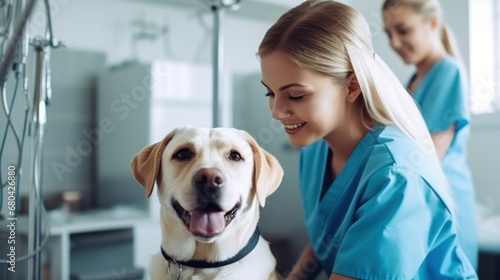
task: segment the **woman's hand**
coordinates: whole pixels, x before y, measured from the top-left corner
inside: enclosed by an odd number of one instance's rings
[[[296,263],[293,268],[291,273],[286,277],[286,280],[303,280],[314,279],[321,271],[321,266],[315,255],[315,254],[310,244],[308,244],[303,251],[301,255]]]

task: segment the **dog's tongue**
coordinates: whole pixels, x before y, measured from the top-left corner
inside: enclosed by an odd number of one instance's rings
[[[190,224],[189,225],[191,232],[205,236],[211,236],[218,233],[223,231],[225,226],[225,220],[224,215],[225,213],[221,211],[217,212],[207,212],[193,211],[191,214]]]

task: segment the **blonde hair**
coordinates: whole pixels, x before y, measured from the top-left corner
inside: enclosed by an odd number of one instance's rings
[[[353,72],[355,74],[362,91],[363,106],[365,111],[373,121],[387,125],[394,125],[420,146],[421,150],[410,156],[415,164],[419,164],[417,157],[427,158],[432,157],[440,168],[440,166],[435,148],[424,120],[415,102],[392,71],[381,58],[375,55],[372,45],[370,29],[368,24],[362,15],[354,9],[342,3],[326,0],[309,0],[283,14],[273,26],[266,33],[259,47],[258,55],[262,57],[277,51],[281,52],[301,68],[332,77],[334,81],[344,84]],[[448,195],[452,196],[448,188]]]
[[[382,9],[384,11],[398,11],[394,8],[398,6],[396,5],[406,4],[413,8],[415,11],[421,15],[427,20],[431,19],[433,16],[437,16],[441,25],[441,33],[440,35],[442,44],[448,54],[454,57],[458,61],[462,62],[462,58],[458,49],[455,37],[452,31],[444,21],[442,14],[442,9],[439,0],[385,0]]]

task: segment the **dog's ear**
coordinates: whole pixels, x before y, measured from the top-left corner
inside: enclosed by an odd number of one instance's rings
[[[253,182],[261,206],[264,207],[265,205],[266,198],[274,192],[280,186],[284,172],[278,160],[272,155],[260,147],[254,138],[246,132],[244,132],[248,142],[252,148],[254,156],[254,173]]]
[[[147,198],[149,198],[152,192],[156,180],[160,171],[161,163],[163,152],[169,141],[172,139],[176,132],[176,129],[167,135],[162,141],[148,146],[144,148],[137,154],[133,157],[130,164],[132,173],[134,177],[145,189]]]

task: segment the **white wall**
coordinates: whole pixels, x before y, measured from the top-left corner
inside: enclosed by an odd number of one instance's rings
[[[143,41],[138,46],[142,60],[161,59],[167,58],[185,62],[206,63],[211,63],[211,39],[212,13],[206,8],[202,6],[195,9],[187,8],[150,1],[96,0],[52,0],[52,11],[54,34],[57,38],[64,42],[66,47],[104,52],[107,57],[107,65],[113,65],[130,59],[132,55],[131,42],[132,30],[131,21],[142,16],[146,21],[168,26],[168,33],[165,41],[172,50],[166,54],[164,45],[161,39],[150,43]],[[257,71],[260,67],[255,56],[259,40],[272,22],[248,17],[237,17],[237,12],[226,12],[226,20],[224,24],[226,49],[226,62],[227,66],[237,72]],[[38,1],[38,9],[34,14],[34,18],[30,24],[31,35],[44,33],[43,25],[45,21],[43,16],[42,1]],[[197,13],[202,13],[201,21],[196,17]]]
[[[469,142],[469,152],[468,157],[476,189],[477,201],[486,207],[493,214],[500,215],[500,181],[497,177],[500,170],[500,113],[493,114],[477,115],[472,117],[471,124],[471,134]],[[500,227],[497,231],[500,232]]]

